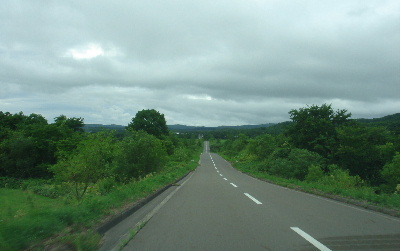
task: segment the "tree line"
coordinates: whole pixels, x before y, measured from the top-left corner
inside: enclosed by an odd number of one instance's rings
[[[390,127],[386,127],[381,120],[379,126],[374,126],[351,119],[351,114],[346,110],[334,110],[331,105],[324,104],[320,106],[313,105],[298,109],[294,109],[289,112],[291,121],[280,128],[281,132],[260,133],[256,135],[245,133],[233,135],[229,132],[225,137],[221,135],[217,138],[213,135],[207,135],[212,141],[211,147],[213,151],[219,152],[241,161],[256,161],[259,170],[278,176],[302,180],[325,181],[339,176],[357,185],[366,185],[375,187],[377,192],[395,192],[400,183],[400,137],[397,132],[399,121],[390,123]]]
[[[188,161],[201,143],[193,140],[182,138],[168,130],[164,115],[153,109],[138,111],[127,127],[127,131],[122,137],[114,131],[108,130],[92,133],[83,132],[84,119],[75,117],[69,118],[63,115],[56,117],[53,123],[49,123],[42,115],[36,114],[25,115],[21,112],[14,114],[7,112],[0,112],[0,177],[3,177],[3,183],[12,179],[18,180],[36,178],[51,180],[67,186],[76,198],[81,199],[92,184],[99,184],[103,192],[108,192],[116,183],[125,183],[162,170],[167,162]]]

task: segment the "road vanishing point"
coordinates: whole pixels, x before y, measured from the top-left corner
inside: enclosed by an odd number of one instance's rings
[[[180,185],[171,187],[135,213],[105,233],[103,247],[99,250],[152,250],[199,250],[204,251],[215,250],[240,251],[250,250],[315,251],[358,250],[389,251],[400,250],[400,219],[358,207],[268,183],[251,177],[236,170],[224,159],[217,154],[210,152],[209,143],[205,142],[198,168],[181,181]],[[141,223],[141,230],[135,234],[127,234],[137,223]],[[129,237],[125,241],[121,236]]]

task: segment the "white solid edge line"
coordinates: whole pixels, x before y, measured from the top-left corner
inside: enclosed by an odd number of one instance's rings
[[[257,204],[262,204],[262,203],[253,197],[249,194],[248,193],[244,193],[246,196],[252,200]]]
[[[233,183],[230,183],[232,186],[236,187],[238,186]]]
[[[116,243],[118,244],[112,248],[111,251],[117,251],[121,250],[121,244],[127,240],[128,240],[128,242],[132,239],[128,237],[131,235],[131,231],[138,231],[140,230],[140,226],[148,222],[174,195],[180,188],[184,186],[187,181],[189,181],[192,176],[193,176],[194,172],[192,173],[191,173],[189,177],[183,182],[165,198],[148,213],[131,229],[126,233],[120,236],[120,237]]]
[[[297,227],[291,227],[291,229],[297,233],[302,237],[305,239],[321,251],[332,251],[332,250],[326,247],[326,246],[319,242],[311,236]]]

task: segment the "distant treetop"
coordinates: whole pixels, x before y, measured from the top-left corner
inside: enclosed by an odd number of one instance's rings
[[[129,130],[138,131],[142,130],[148,133],[157,137],[158,138],[162,138],[162,136],[167,135],[169,133],[168,129],[164,115],[153,109],[149,109],[145,110],[139,111],[128,125],[127,129]]]

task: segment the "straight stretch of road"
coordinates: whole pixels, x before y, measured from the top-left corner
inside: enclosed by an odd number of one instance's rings
[[[259,250],[321,250],[325,251],[332,250],[400,250],[400,223],[399,219],[312,195],[284,188],[255,179],[239,172],[217,154],[209,152],[209,145],[206,141],[204,151],[201,156],[201,164],[167,203],[163,206],[128,244],[123,250]]]

